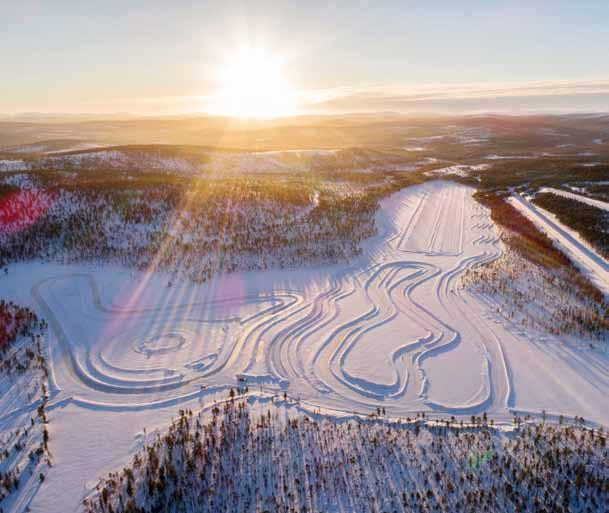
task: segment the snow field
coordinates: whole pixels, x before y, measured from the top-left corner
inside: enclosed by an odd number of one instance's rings
[[[34,305],[51,327],[49,340],[52,383],[50,405],[53,446],[61,463],[50,469],[48,481],[32,502],[32,511],[66,511],[77,507],[80,496],[75,490],[86,492],[101,471],[95,460],[95,447],[86,447],[86,459],[78,451],[97,434],[111,428],[110,440],[100,444],[105,469],[121,467],[141,426],[166,424],[177,408],[197,408],[237,385],[289,394],[307,405],[340,412],[371,413],[381,406],[394,418],[422,411],[464,418],[485,412],[499,422],[510,420],[513,408],[579,415],[609,426],[609,411],[602,407],[609,385],[600,372],[587,377],[587,355],[574,362],[567,349],[555,344],[534,343],[493,311],[493,307],[457,285],[460,277],[470,268],[498,258],[503,250],[487,210],[472,199],[473,189],[446,181],[435,181],[403,190],[384,200],[377,216],[378,235],[364,242],[362,255],[350,263],[303,270],[236,273],[217,277],[202,285],[176,281],[171,288],[162,273],[128,272],[120,269],[28,263],[12,266],[2,283],[7,295]],[[599,355],[598,367],[606,368],[606,356]],[[70,454],[78,454],[78,464],[70,465]],[[89,437],[79,432],[82,428],[91,430]]]
[[[365,257],[348,268],[333,268],[307,291],[275,286],[270,290],[252,288],[242,295],[222,295],[214,300],[182,296],[178,289],[170,289],[151,306],[142,305],[139,298],[147,295],[127,292],[132,306],[105,307],[99,297],[98,285],[91,275],[53,276],[34,285],[31,293],[53,329],[56,338],[55,373],[58,388],[94,401],[109,402],[126,393],[137,403],[189,393],[204,385],[234,382],[236,378],[254,383],[293,389],[304,395],[328,395],[335,401],[372,407],[380,399],[402,410],[428,407],[457,413],[504,407],[506,383],[500,377],[502,365],[491,371],[491,355],[494,345],[477,325],[458,313],[461,300],[453,291],[454,280],[468,267],[500,255],[492,225],[478,222],[479,209],[471,197],[471,189],[439,181],[419,188],[406,196],[391,222],[404,232],[382,248],[384,260],[375,262]],[[442,376],[457,356],[459,388],[446,384]],[[411,201],[412,193],[419,196],[416,202]]]

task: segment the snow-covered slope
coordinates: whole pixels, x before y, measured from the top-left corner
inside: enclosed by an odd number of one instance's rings
[[[578,427],[556,427],[551,424],[526,425],[508,430],[491,428],[483,418],[466,427],[448,419],[436,425],[421,418],[405,422],[344,417],[340,420],[305,413],[290,401],[280,400],[275,403],[251,399],[221,402],[211,413],[184,411],[161,436],[150,440],[134,458],[132,466],[109,476],[98,485],[99,491],[86,499],[85,510],[97,513],[134,511],[136,507],[170,513],[182,511],[205,513],[314,511],[372,513],[385,512],[441,511],[447,513],[490,510],[497,513],[555,511],[585,512],[602,508],[609,471],[604,461],[609,454],[603,436]],[[560,454],[560,464],[553,459],[552,454]],[[560,498],[552,494],[560,488]],[[581,465],[583,452],[586,463]]]

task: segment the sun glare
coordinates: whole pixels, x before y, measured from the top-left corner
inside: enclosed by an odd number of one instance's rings
[[[295,113],[295,106],[293,100],[294,95],[288,82],[282,72],[282,63],[280,58],[269,54],[261,49],[252,49],[248,48],[241,51],[225,63],[219,73],[219,93],[211,108],[215,113],[225,115],[239,117],[274,117],[290,115]]]

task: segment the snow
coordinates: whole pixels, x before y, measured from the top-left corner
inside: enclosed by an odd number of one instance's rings
[[[292,267],[347,259],[358,252],[358,242],[374,232],[374,210],[346,212],[340,215],[352,223],[350,234],[337,235],[334,221],[336,213],[322,207],[322,216],[316,209],[325,198],[332,197],[328,191],[303,191],[296,202],[282,201],[277,198],[263,198],[255,191],[243,186],[238,208],[225,196],[212,193],[204,202],[196,192],[187,193],[188,206],[176,214],[170,201],[161,194],[144,196],[141,192],[126,191],[123,198],[129,202],[129,209],[136,215],[130,216],[117,206],[107,194],[82,194],[77,191],[62,189],[52,193],[37,188],[32,179],[31,187],[8,195],[0,205],[0,246],[16,259],[27,259],[43,254],[50,260],[62,262],[100,259],[139,268],[151,265],[157,256],[154,252],[154,241],[161,237],[170,240],[161,262],[156,261],[156,268],[202,281],[223,269],[235,270],[264,269],[271,267]],[[66,249],[63,234],[70,230],[77,239],[84,234],[86,226],[98,234],[86,244]],[[224,221],[229,216],[231,222],[230,237],[233,245],[218,252],[218,246],[223,245],[226,237]],[[34,223],[48,235],[40,237],[30,231],[24,237],[19,230]],[[6,176],[4,181],[25,183],[21,174]],[[46,245],[43,253],[35,249],[42,238]],[[343,193],[357,197],[363,193],[352,189]],[[289,242],[280,247],[273,241],[280,237]],[[181,243],[189,243],[191,247],[185,250]],[[141,214],[141,208],[145,209],[147,216]],[[49,224],[53,235],[48,231]]]
[[[528,199],[521,195],[515,194],[509,198],[510,203],[533,222],[537,227],[545,233],[558,245],[580,270],[586,274],[591,280],[605,295],[609,297],[609,265],[604,258],[600,255],[574,231],[562,224],[554,215],[539,207],[532,204]]]
[[[487,143],[488,143],[489,139],[485,137],[471,137],[457,136],[456,138],[459,143],[466,145],[481,145]]]
[[[479,146],[488,143],[489,139],[492,135],[491,131],[486,129],[474,128],[463,129],[453,133],[444,134],[421,137],[408,138],[408,142],[417,143],[431,143],[444,140],[451,140],[459,144],[466,145]],[[415,149],[403,148],[407,151],[419,151],[425,148],[421,147],[415,146]],[[457,128],[454,126],[448,126],[445,128]]]
[[[9,175],[2,180],[0,182],[1,183],[18,187],[22,189],[31,189],[36,188],[37,184],[32,176],[28,174],[24,173],[18,173]]]
[[[252,152],[251,155],[260,156],[276,156],[293,155],[297,157],[312,156],[331,156],[336,154],[338,150],[334,149],[294,149],[290,150],[270,150],[266,151]]]
[[[16,159],[0,159],[0,172],[4,172],[25,171],[30,170],[30,164],[24,160]]]
[[[544,187],[539,190],[540,193],[550,193],[570,199],[575,200],[606,211],[609,211],[609,203],[598,200],[585,196],[562,190],[549,187]]]
[[[471,428],[448,422],[437,425],[420,417],[404,421],[387,418],[382,410],[373,418],[364,419],[355,416],[329,417],[305,410],[286,398],[251,397],[223,400],[213,411],[184,411],[155,439],[151,437],[126,470],[114,472],[99,483],[98,488],[86,501],[86,509],[93,512],[132,511],[139,507],[145,511],[217,513],[241,511],[254,512],[320,511],[370,513],[388,511],[404,513],[419,510],[458,513],[475,504],[471,511],[512,511],[513,489],[521,496],[518,507],[522,511],[541,511],[541,504],[552,507],[557,505],[553,490],[561,489],[561,502],[567,511],[579,512],[596,510],[603,499],[598,496],[607,475],[606,460],[607,452],[599,438],[585,428],[556,427],[552,424],[524,425],[494,430],[483,417]],[[560,464],[553,464],[550,454],[561,452]],[[158,475],[162,482],[162,487],[151,485]],[[570,477],[575,467],[578,485]],[[586,454],[585,465],[581,465],[582,453]],[[577,494],[568,491],[577,487]]]
[[[456,285],[466,270],[501,257],[502,247],[488,211],[472,198],[474,189],[446,181],[434,181],[402,190],[384,200],[377,215],[378,235],[364,241],[362,255],[348,263],[298,270],[243,272],[217,276],[203,285],[178,280],[168,289],[167,275],[128,270],[117,266],[61,265],[37,261],[10,265],[7,275],[0,278],[3,297],[33,307],[49,324],[48,345],[51,382],[48,410],[53,465],[31,504],[32,513],[74,511],[103,473],[122,468],[142,445],[143,429],[167,425],[179,408],[203,409],[225,395],[229,387],[245,382],[254,390],[280,393],[284,390],[309,408],[367,415],[381,405],[392,417],[404,417],[421,411],[460,418],[486,413],[498,423],[511,421],[512,411],[522,409],[540,417],[542,410],[579,416],[609,426],[609,409],[603,407],[609,390],[607,354],[580,352],[574,361],[573,352],[558,339],[532,340],[522,334],[522,328],[509,323],[478,296]],[[573,244],[551,220],[521,197],[514,197],[513,204],[551,229],[568,244]],[[592,365],[603,370],[590,375],[587,368]],[[9,412],[0,412],[1,423]]]
[[[203,166],[203,171],[215,173],[244,173],[277,172],[307,172],[314,168],[328,164],[332,165],[344,160],[340,155],[339,150],[331,149],[327,150],[319,149],[304,149],[302,150],[280,150],[253,152],[213,152],[209,154],[209,162]]]
[[[92,170],[101,168],[188,173],[224,173],[307,172],[318,169],[385,169],[389,166],[395,169],[409,165],[403,159],[380,152],[362,149],[305,149],[254,151],[209,151],[193,154],[176,155],[164,153],[163,150],[151,150],[132,148],[106,148],[85,143],[74,147],[79,152],[70,152],[66,149],[45,152],[42,156],[30,160],[16,159],[8,159],[0,160],[0,172],[44,169],[69,170],[75,169]]]
[[[529,156],[507,155],[503,155],[492,154],[485,157],[488,160],[507,160],[514,159],[512,160],[524,159],[528,159],[532,158]]]
[[[87,150],[100,148],[104,146],[96,143],[79,142],[70,146],[67,146],[61,149],[55,150],[46,151],[45,153],[50,155],[53,154],[60,154],[66,152],[70,152],[82,150]]]
[[[15,171],[25,171],[39,169],[71,169],[75,168],[86,169],[95,169],[102,167],[116,169],[124,169],[161,170],[165,172],[197,172],[201,166],[197,163],[184,158],[159,154],[152,152],[145,153],[141,152],[130,152],[118,150],[100,150],[81,153],[72,153],[64,154],[60,152],[51,152],[46,156],[33,160],[24,161],[19,159],[9,160],[10,159],[0,160],[0,172]]]
[[[161,170],[165,172],[196,172],[200,166],[184,158],[164,155],[151,152],[144,154],[140,152],[133,153],[117,150],[101,150],[99,151],[64,155],[58,154],[41,159],[37,164],[46,167],[68,166],[80,168],[95,168],[102,165],[107,167],[120,169],[125,168]]]
[[[443,135],[438,135],[419,137],[409,138],[408,140],[410,141],[423,142],[431,142],[451,137],[449,134],[441,134]]]
[[[489,169],[491,166],[488,164],[468,165],[458,164],[442,168],[427,172],[426,174],[431,176],[435,175],[438,176],[449,175],[453,175],[463,177],[468,177],[471,171],[481,171]]]

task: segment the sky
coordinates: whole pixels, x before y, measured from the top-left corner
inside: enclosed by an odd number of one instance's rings
[[[222,70],[246,49],[261,49],[280,64],[283,86],[272,89],[274,96],[289,94],[292,114],[381,111],[446,113],[483,111],[528,112],[609,111],[609,0],[559,1],[410,1],[406,0],[348,1],[188,1],[132,0],[128,1],[2,0],[0,39],[0,113],[130,113],[151,115],[205,112],[222,113],[227,84],[222,82]],[[245,67],[231,86],[242,93],[250,82],[262,88],[267,84],[257,71]],[[265,98],[249,99],[263,105]]]

